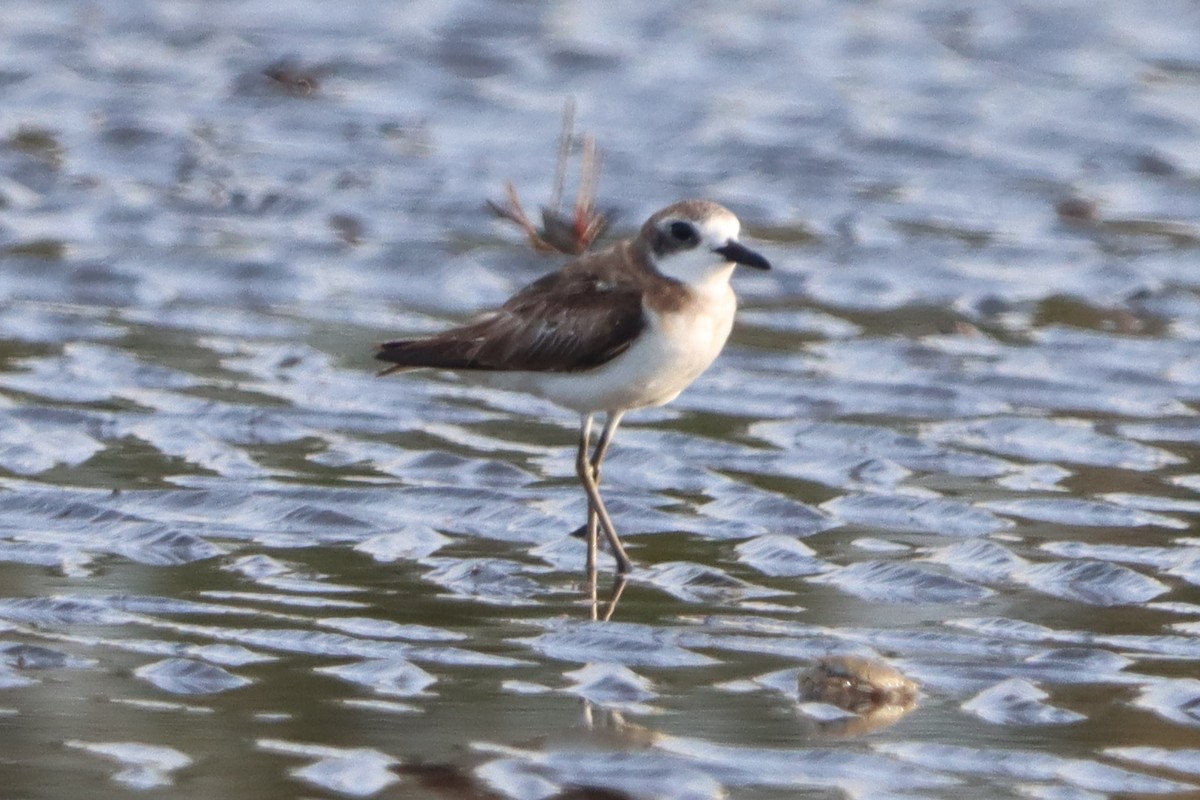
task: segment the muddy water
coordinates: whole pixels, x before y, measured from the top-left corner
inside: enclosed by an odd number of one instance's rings
[[[577,797],[586,785],[638,797],[1036,797],[1179,796],[1200,791],[1200,267],[1200,17],[1194,4],[1012,4],[542,3],[36,3],[4,15],[0,68],[0,774],[10,797],[118,796],[160,786],[173,796]],[[739,277],[744,311],[720,362],[669,409],[630,415],[604,475],[612,510],[639,566],[607,623],[591,623],[581,578],[583,498],[572,477],[573,419],[532,399],[469,388],[442,374],[375,379],[370,346],[390,335],[433,330],[495,301],[553,266],[481,209],[512,178],[531,207],[549,200],[560,111],[568,94],[606,153],[599,198],[625,233],[653,209],[684,196],[706,195],[733,207],[776,271]],[[923,686],[916,708],[875,720],[799,696],[798,678],[825,657],[883,660]]]

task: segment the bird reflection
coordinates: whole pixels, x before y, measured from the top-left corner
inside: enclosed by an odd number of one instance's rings
[[[624,574],[616,574],[607,600],[602,604],[598,601],[598,582],[596,572],[593,568],[589,574],[588,581],[590,619],[594,621],[610,621],[616,610],[618,604],[628,582],[628,577]],[[600,614],[603,608],[603,615]]]

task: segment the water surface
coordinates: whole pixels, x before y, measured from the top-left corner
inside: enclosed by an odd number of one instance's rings
[[[121,796],[156,787],[179,797],[405,796],[560,797],[583,785],[641,798],[1185,796],[1200,787],[1200,423],[1200,144],[1200,19],[1195,5],[940,3],[445,3],[228,3],[43,3],[6,14],[0,70],[0,771],[13,797]],[[697,194],[729,205],[776,270],[738,276],[743,311],[730,346],[711,370],[669,408],[630,415],[605,470],[606,496],[638,566],[609,622],[590,622],[577,528],[585,512],[572,467],[575,419],[537,400],[472,388],[438,373],[374,378],[372,343],[458,321],[556,266],[482,211],[511,178],[531,208],[549,200],[559,118],[568,95],[606,155],[598,197],[623,235],[659,206]],[[885,660],[924,687],[917,708],[873,727],[797,695],[797,675],[830,656]]]

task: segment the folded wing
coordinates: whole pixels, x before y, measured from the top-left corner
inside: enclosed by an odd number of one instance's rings
[[[596,368],[628,349],[646,324],[642,306],[642,288],[631,282],[613,282],[595,274],[560,272],[545,276],[511,298],[501,308],[465,324],[430,337],[382,343],[375,358],[393,364],[384,373],[407,368],[426,367],[456,370],[571,372]]]

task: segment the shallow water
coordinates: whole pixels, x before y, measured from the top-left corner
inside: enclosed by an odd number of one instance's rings
[[[116,796],[163,786],[174,796],[584,797],[583,785],[639,797],[1168,797],[1200,792],[1200,226],[1200,11],[1192,4],[891,4],[551,3],[270,4],[229,3],[28,4],[5,15],[0,70],[0,774],[13,797]],[[574,419],[537,400],[472,388],[437,373],[375,379],[371,345],[389,336],[433,330],[491,303],[554,266],[481,209],[512,178],[531,208],[549,199],[559,118],[568,95],[606,154],[598,198],[623,234],[668,201],[700,194],[730,205],[776,270],[738,276],[743,310],[732,342],[712,370],[668,408],[629,415],[605,469],[606,496],[638,567],[608,622],[591,622],[582,572],[583,497],[572,475]],[[917,708],[874,726],[798,697],[797,675],[830,655],[884,659],[923,686]]]

